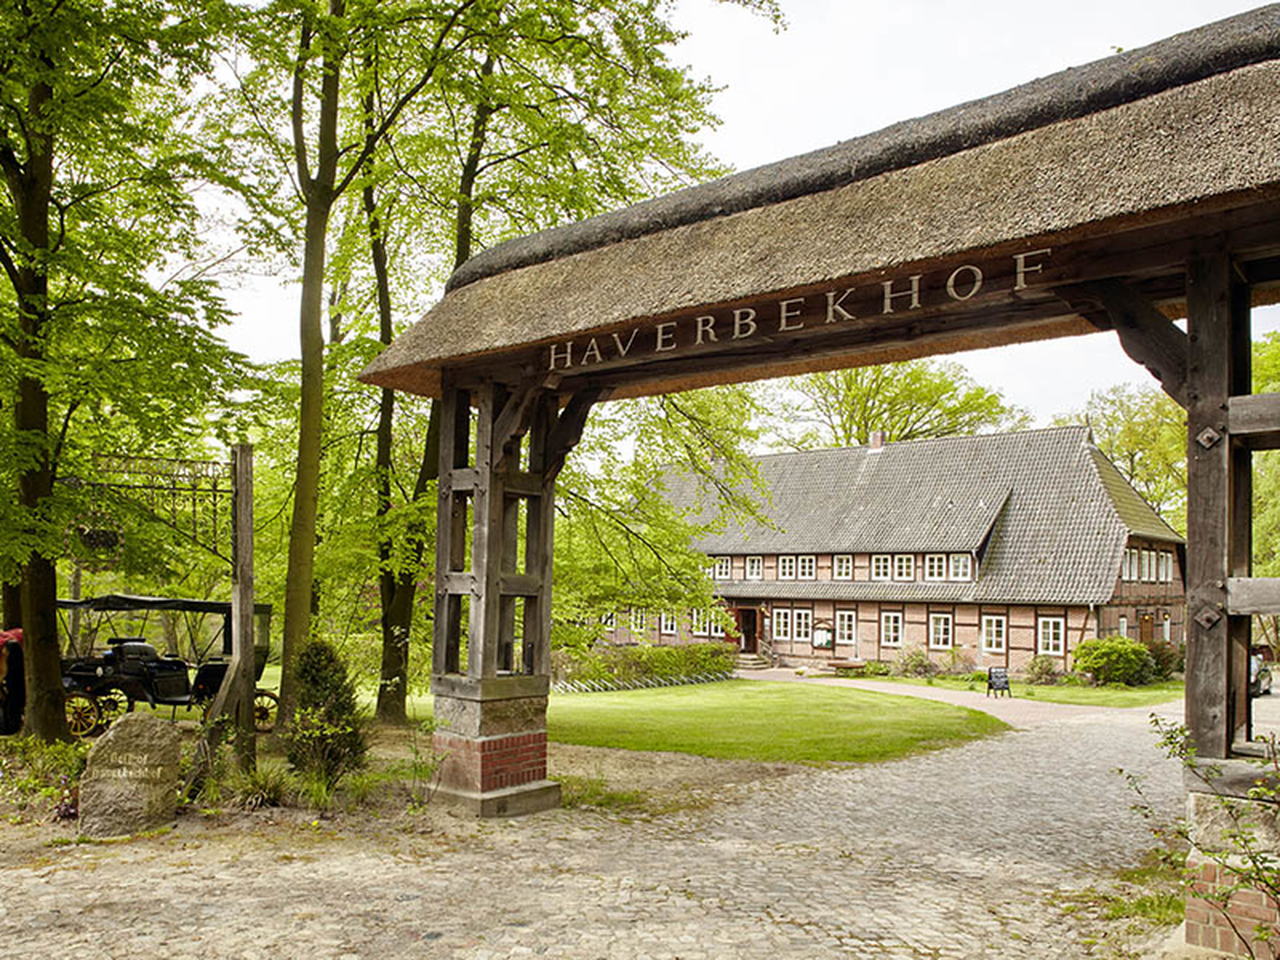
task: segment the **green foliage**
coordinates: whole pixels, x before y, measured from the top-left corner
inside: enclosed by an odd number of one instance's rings
[[[553,778],[562,785],[561,806],[566,809],[585,807],[618,812],[645,811],[649,799],[643,790],[611,790],[604,777],[588,777],[572,775],[566,775]]]
[[[912,677],[930,677],[938,672],[937,666],[929,657],[926,651],[917,647],[900,654],[894,664],[893,671],[901,676]]]
[[[230,774],[227,785],[230,793],[236,803],[248,811],[261,808],[287,806],[297,789],[293,776],[287,768],[269,761],[259,761],[254,769],[246,772],[236,771]]]
[[[1055,658],[1045,655],[1035,655],[1028,663],[1025,673],[1026,678],[1029,683],[1037,685],[1050,685],[1056,683],[1058,679],[1058,665],[1059,661]]]
[[[331,644],[321,640],[311,640],[300,651],[297,665],[298,701],[294,716],[281,736],[289,764],[303,777],[303,792],[314,801],[326,789],[330,794],[344,774],[363,766],[368,748],[366,721],[358,706],[356,688],[345,663]]]
[[[1078,671],[1090,674],[1095,684],[1119,683],[1128,686],[1142,685],[1156,680],[1157,666],[1151,653],[1142,642],[1126,637],[1112,636],[1087,639],[1078,644],[1074,656],[1074,668]]]
[[[558,681],[611,681],[632,682],[649,678],[676,678],[729,673],[736,664],[737,647],[732,643],[717,642],[664,645],[641,644],[626,646],[597,646],[593,648],[568,648],[552,652],[554,677]]]
[[[867,445],[873,431],[883,430],[890,442],[1017,429],[1029,424],[1026,412],[1007,404],[999,393],[978,385],[957,362],[915,360],[895,363],[808,374],[783,381],[782,388],[800,394],[801,401],[779,401],[776,426],[788,446],[803,449]]]
[[[1172,679],[1174,675],[1184,671],[1185,663],[1185,644],[1176,644],[1158,639],[1154,639],[1143,642],[1152,658],[1154,682],[1164,682]]]
[[[888,676],[892,673],[892,668],[890,664],[884,661],[868,661],[863,668],[864,675],[869,677],[882,676]]]
[[[65,742],[61,741],[47,742],[33,736],[0,738],[0,795],[22,808],[35,801],[47,805],[51,817],[56,820],[76,819],[78,815],[78,788],[91,743],[84,741]]]

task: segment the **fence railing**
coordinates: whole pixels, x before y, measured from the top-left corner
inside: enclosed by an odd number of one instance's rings
[[[728,671],[673,677],[651,677],[626,680],[614,678],[556,682],[551,685],[552,692],[569,693],[609,692],[719,682],[733,678],[733,671]]]

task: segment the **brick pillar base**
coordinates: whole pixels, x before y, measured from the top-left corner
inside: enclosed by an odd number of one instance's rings
[[[480,817],[516,816],[560,806],[560,785],[546,778],[546,713],[548,681],[546,677],[503,677],[481,680],[450,676],[432,678],[437,728],[432,746],[442,758],[438,798],[464,806]]]
[[[1229,839],[1224,839],[1224,832],[1244,829],[1252,834],[1253,842],[1260,851],[1280,851],[1280,834],[1277,830],[1277,811],[1274,805],[1233,797],[1229,798],[1193,791],[1188,793],[1188,820],[1193,848],[1187,864],[1192,889],[1187,895],[1184,927],[1186,945],[1234,956],[1272,957],[1280,947],[1275,935],[1280,931],[1280,903],[1260,889],[1237,889],[1225,902],[1213,896],[1239,883],[1239,874],[1229,866],[1239,859],[1228,855],[1234,847]],[[1205,856],[1204,850],[1219,851],[1228,858],[1223,864]],[[1271,932],[1270,942],[1256,937],[1260,929]]]

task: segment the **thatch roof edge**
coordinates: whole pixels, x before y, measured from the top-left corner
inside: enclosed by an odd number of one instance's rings
[[[693,187],[576,223],[508,241],[468,259],[449,279],[450,291],[487,277],[664,230],[836,188],[1062,121],[1079,118],[1262,61],[1280,59],[1280,4],[1273,4],[1147,45],[1042,78],[992,96],[959,105],[805,154]]]

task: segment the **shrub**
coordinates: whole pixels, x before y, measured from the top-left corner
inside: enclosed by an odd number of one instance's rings
[[[1028,663],[1026,671],[1026,679],[1030,684],[1051,685],[1057,683],[1057,659],[1046,655],[1036,655]]]
[[[558,681],[605,681],[616,680],[628,682],[649,678],[673,678],[732,672],[735,665],[738,647],[731,643],[715,641],[709,642],[673,645],[640,644],[628,646],[604,646],[592,648],[563,648],[553,651],[553,676]]]
[[[887,676],[891,674],[892,669],[889,663],[878,660],[867,662],[863,668],[863,675],[868,677],[881,676]]]
[[[937,668],[923,649],[915,648],[900,655],[895,664],[894,671],[903,676],[929,677],[937,672]]]
[[[345,773],[363,766],[368,747],[366,721],[357,703],[355,682],[333,645],[321,640],[311,640],[300,651],[297,664],[298,700],[294,716],[282,735],[289,764],[304,777],[304,793],[309,782],[321,785],[330,793]]]
[[[1091,638],[1080,643],[1075,651],[1074,664],[1076,670],[1090,674],[1095,684],[1117,683],[1129,686],[1151,682],[1157,674],[1156,663],[1146,646],[1140,641],[1125,637],[1113,636],[1102,638]]]
[[[967,652],[952,647],[948,652],[948,658],[945,672],[949,675],[961,677],[966,677],[975,672],[975,662],[973,656]]]
[[[1143,641],[1154,663],[1154,673],[1153,680],[1158,681],[1166,681],[1172,679],[1175,673],[1183,672],[1185,664],[1185,646],[1175,644],[1162,640]]]

